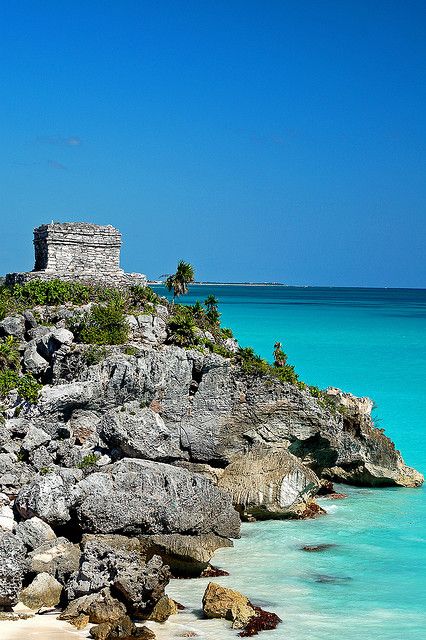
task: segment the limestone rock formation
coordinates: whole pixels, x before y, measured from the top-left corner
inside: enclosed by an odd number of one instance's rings
[[[182,348],[173,344],[170,317],[174,308],[151,300],[154,294],[138,290],[149,301],[136,311],[128,306],[129,344],[97,347],[79,343],[77,315],[88,312],[91,304],[50,306],[14,313],[0,322],[0,336],[15,336],[19,373],[31,385],[35,380],[43,385],[37,403],[17,389],[9,389],[2,399],[0,411],[0,519],[0,609],[11,609],[20,597],[34,607],[68,603],[63,617],[82,629],[89,622],[99,625],[91,630],[92,638],[150,637],[149,629],[136,628],[129,615],[138,619],[164,620],[177,609],[164,591],[170,577],[200,576],[219,547],[232,545],[231,538],[239,536],[240,514],[244,517],[313,517],[322,511],[314,500],[318,490],[331,492],[331,479],[369,486],[418,486],[423,480],[422,475],[406,466],[392,442],[372,423],[371,401],[331,388],[326,393],[278,380],[268,367],[257,372],[243,367],[238,344],[217,328],[196,327],[196,335],[203,341],[194,348]],[[259,609],[238,593],[211,583],[204,596],[205,615],[229,619],[247,635],[276,626],[278,617]],[[69,254],[68,242],[53,246],[65,229],[48,229],[37,250],[48,280],[53,274],[52,261]],[[79,262],[77,279],[87,276]]]
[[[259,518],[296,516],[307,499],[317,492],[319,485],[319,480],[314,472],[302,464],[300,460],[283,448],[277,449],[271,447],[259,446],[246,454],[238,454],[225,469],[218,482],[218,486],[222,488],[230,494],[233,503],[242,514],[248,514]]]
[[[76,485],[74,495],[74,507],[79,525],[83,531],[103,533],[147,534],[179,533],[197,535],[213,532],[222,537],[236,537],[239,533],[239,517],[226,493],[216,487],[208,480],[196,474],[161,463],[143,460],[123,459],[100,472],[90,475]]]
[[[27,520],[21,521],[16,528],[16,535],[30,551],[39,547],[46,542],[56,540],[56,535],[52,528],[45,522],[37,517],[35,516]]]
[[[62,477],[58,474],[51,473],[35,478],[33,482],[23,487],[16,498],[15,505],[18,511],[23,518],[29,518],[36,516],[50,525],[62,525],[70,520],[70,516],[68,502],[67,488]]]
[[[166,426],[160,415],[149,407],[143,406],[136,400],[111,410],[104,415],[100,427],[100,436],[110,447],[119,449],[124,456],[161,461],[170,461],[181,457],[179,429],[172,430]]]
[[[26,568],[25,549],[21,541],[15,537],[12,533],[0,534],[0,610],[5,609],[9,609],[17,603],[19,593],[21,589]]]
[[[100,591],[84,596],[72,600],[60,615],[60,619],[73,623],[77,622],[77,626],[83,622],[88,623],[99,624],[107,622],[116,622],[126,615],[126,608],[123,603],[112,596],[109,588],[102,588]]]

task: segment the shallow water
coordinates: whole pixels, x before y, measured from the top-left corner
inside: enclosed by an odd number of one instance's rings
[[[266,522],[243,525],[241,540],[235,541],[235,547],[217,552],[214,562],[230,571],[231,576],[214,580],[246,593],[254,602],[279,613],[284,622],[272,636],[289,640],[359,640],[423,640],[426,636],[426,495],[425,489],[361,489],[344,487],[349,499],[339,501],[323,500],[328,516],[312,521],[292,522]],[[223,326],[231,326],[243,346],[251,345],[263,356],[270,360],[274,342],[280,340],[303,381],[321,386],[335,385],[359,395],[368,395],[376,401],[375,417],[401,450],[406,461],[424,473],[426,469],[425,417],[426,413],[425,375],[426,367],[426,290],[355,289],[271,287],[229,287],[193,286],[184,302],[191,303],[213,292],[219,300]],[[219,621],[199,621],[196,617],[207,580],[173,581],[169,592],[191,608],[165,625],[159,635],[179,633],[192,628],[203,638],[235,638],[237,633]],[[331,542],[337,546],[319,553],[308,553],[300,550],[300,545]]]

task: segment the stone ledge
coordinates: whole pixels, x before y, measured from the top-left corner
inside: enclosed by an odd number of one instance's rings
[[[65,281],[76,281],[84,284],[110,286],[111,287],[128,287],[138,285],[144,286],[147,282],[147,278],[144,274],[119,272],[114,273],[102,274],[96,277],[91,274],[60,273],[56,272],[35,271],[31,272],[11,273],[5,275],[5,285],[23,284],[27,282],[35,280],[50,281],[58,279]]]

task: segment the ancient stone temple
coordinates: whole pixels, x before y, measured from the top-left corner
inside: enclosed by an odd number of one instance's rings
[[[48,280],[59,278],[63,280],[78,280],[83,282],[98,283],[110,286],[126,286],[146,283],[146,277],[141,274],[127,274],[120,267],[121,234],[119,230],[109,225],[103,226],[87,223],[55,223],[38,226],[34,231],[35,264],[33,272],[6,274],[6,284],[22,283],[30,280],[39,279]]]

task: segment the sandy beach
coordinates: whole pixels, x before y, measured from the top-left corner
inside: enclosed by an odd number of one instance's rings
[[[82,640],[89,637],[89,625],[86,630],[80,631],[68,623],[57,619],[58,612],[48,613],[49,614],[36,615],[32,618],[24,620],[10,621],[0,621],[0,634],[1,640]]]

